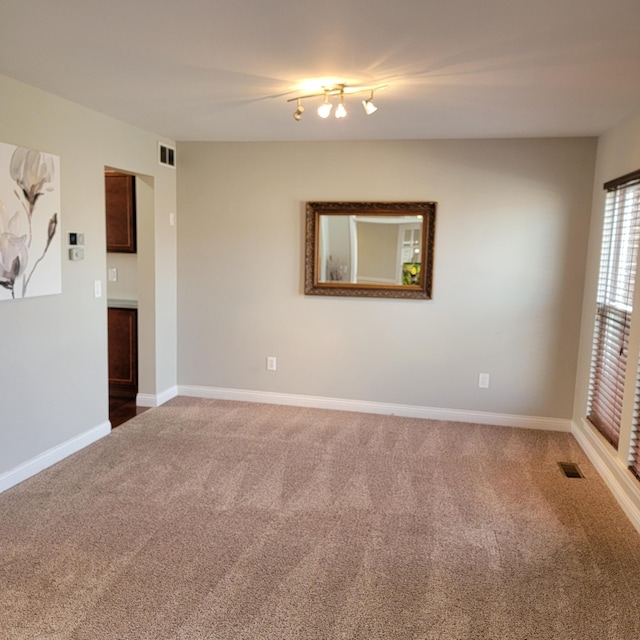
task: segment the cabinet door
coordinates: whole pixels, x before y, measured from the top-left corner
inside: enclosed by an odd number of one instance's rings
[[[123,174],[105,174],[107,252],[113,252],[136,253],[136,221],[135,198],[135,177]]]
[[[109,376],[109,389],[110,395],[124,397],[133,397],[137,392],[137,313],[136,309],[108,308],[108,354]]]

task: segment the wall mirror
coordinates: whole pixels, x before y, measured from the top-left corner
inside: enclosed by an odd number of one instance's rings
[[[315,295],[431,299],[436,202],[307,202],[306,209],[305,294]]]

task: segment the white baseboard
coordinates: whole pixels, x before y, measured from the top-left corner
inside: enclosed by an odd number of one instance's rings
[[[571,432],[572,422],[568,419],[550,418],[438,408],[323,397],[210,387],[182,385],[178,387],[178,394],[183,396],[297,406],[398,416],[451,421],[567,432]]]
[[[178,395],[178,386],[174,386],[156,395],[152,394],[137,394],[136,399],[136,405],[144,407],[156,407],[160,406]]]
[[[616,456],[611,451],[608,444],[604,442],[589,424],[583,420],[579,423],[573,423],[572,433],[597,471],[604,481],[635,528],[640,534],[640,483]]]
[[[0,493],[35,475],[72,454],[108,435],[111,430],[111,422],[106,422],[83,433],[44,452],[13,469],[0,474]]]

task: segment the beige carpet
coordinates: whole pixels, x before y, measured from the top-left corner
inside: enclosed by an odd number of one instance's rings
[[[163,407],[146,412],[114,431],[110,436],[0,496],[0,638],[13,640],[192,639],[266,640],[409,639],[630,640],[640,637],[640,538],[569,434],[263,405],[177,398]],[[578,462],[586,478],[566,479],[557,468],[558,461]]]

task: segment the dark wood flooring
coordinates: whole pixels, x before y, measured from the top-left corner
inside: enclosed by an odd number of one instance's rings
[[[126,398],[110,396],[109,399],[109,418],[112,428],[116,428],[135,416],[147,410],[147,407],[141,407],[136,405],[135,398]]]

